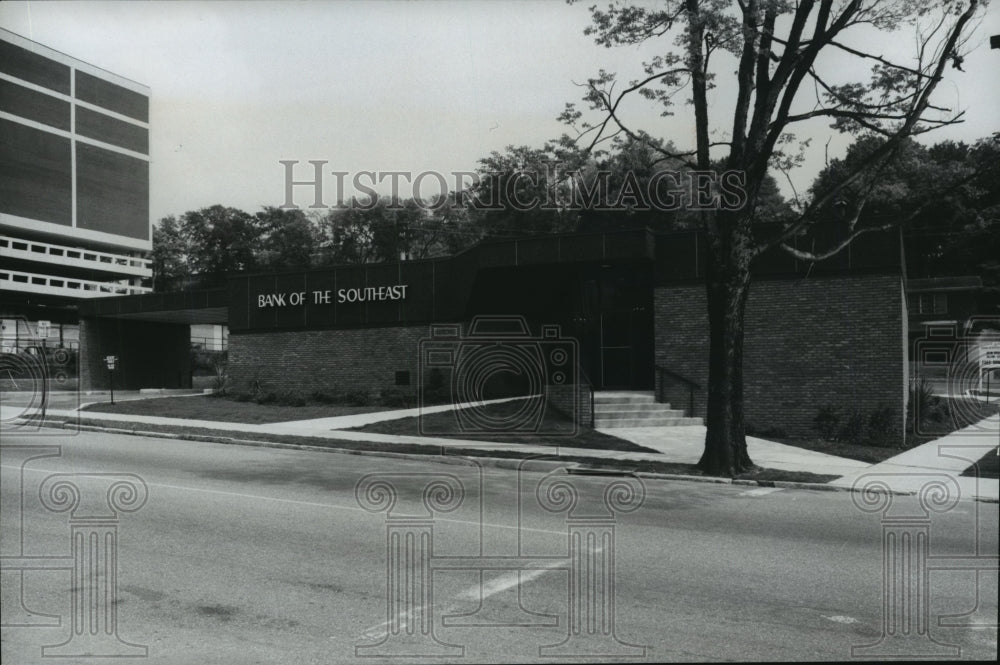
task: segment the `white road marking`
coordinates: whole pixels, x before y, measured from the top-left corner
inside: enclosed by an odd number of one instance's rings
[[[536,578],[555,568],[563,567],[564,561],[557,560],[547,564],[542,568],[520,571],[512,571],[482,586],[481,590],[479,584],[474,585],[465,591],[455,596],[456,599],[469,600],[475,600],[484,599],[518,585]],[[599,553],[603,548],[596,548]]]
[[[826,619],[837,623],[848,624],[860,623],[860,621],[853,617],[842,615],[835,615],[831,616],[821,615]]]
[[[785,488],[769,487],[760,487],[740,493],[739,496],[762,496],[781,491]]]
[[[556,560],[540,568],[523,571],[512,571],[487,584],[474,584],[467,589],[455,595],[451,600],[476,601],[483,600],[522,583],[527,582],[564,565],[564,561]],[[398,631],[405,631],[412,616],[418,612],[424,612],[430,609],[431,605],[424,605],[413,611],[404,611],[398,614],[395,621],[390,619],[367,629],[358,639],[359,641],[368,640],[372,641],[381,640],[388,636],[390,627],[394,624],[398,624]],[[441,612],[442,616],[448,615],[450,607]],[[599,547],[594,551],[599,552],[603,551],[603,547]]]

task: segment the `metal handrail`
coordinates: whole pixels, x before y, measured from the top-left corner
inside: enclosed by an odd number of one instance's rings
[[[701,386],[696,382],[674,371],[659,365],[655,365],[655,369],[659,375],[665,374],[686,384],[689,389],[689,402],[688,417],[695,417],[694,400],[694,394],[695,390],[701,390]],[[662,402],[663,383],[662,376],[658,376],[656,396],[658,402]]]
[[[578,368],[581,376],[589,392],[590,406],[590,411],[589,426],[593,429],[595,422],[595,404],[594,406],[595,398],[595,393],[592,382],[584,369],[582,362],[578,362]]]

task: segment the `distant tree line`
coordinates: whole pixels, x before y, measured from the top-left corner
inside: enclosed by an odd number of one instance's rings
[[[409,199],[352,200],[343,206],[321,210],[266,207],[253,214],[236,208],[216,205],[161,219],[153,230],[154,290],[166,291],[223,285],[227,273],[259,270],[278,271],[335,265],[429,258],[454,254],[484,239],[566,232],[648,227],[669,230],[699,228],[698,214],[684,206],[671,210],[647,200],[646,193],[671,180],[659,180],[665,172],[686,173],[684,165],[664,159],[649,143],[673,152],[673,145],[643,137],[643,141],[614,140],[607,150],[590,152],[586,158],[565,141],[537,148],[511,146],[479,160],[479,181],[466,192],[449,192],[447,198],[428,201]],[[980,275],[991,290],[1000,291],[1000,134],[970,145],[947,141],[926,147],[909,140],[896,161],[870,187],[841,190],[818,214],[823,219],[853,218],[857,209],[865,222],[907,218],[907,259],[910,277],[969,274]],[[825,195],[840,173],[878,148],[880,138],[862,135],[840,160],[831,160],[806,192],[784,199],[773,176],[767,175],[756,201],[755,220],[779,223],[792,217],[809,202]],[[941,182],[962,183],[940,196]],[[527,207],[518,204],[527,201],[546,203]]]

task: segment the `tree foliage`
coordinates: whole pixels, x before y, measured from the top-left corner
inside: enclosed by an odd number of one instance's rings
[[[810,190],[814,197],[836,189],[836,196],[824,209],[824,214],[834,218],[850,214],[864,201],[859,223],[869,226],[905,219],[908,223],[905,228],[907,269],[909,277],[931,277],[970,274],[980,276],[990,292],[1000,287],[1000,132],[971,144],[946,140],[926,147],[910,139],[901,145],[898,158],[883,170],[880,177],[866,188],[856,184],[838,188],[842,175],[884,143],[880,136],[860,136],[849,148],[844,158],[834,160],[818,175]]]
[[[754,258],[777,247],[803,260],[823,260],[841,251],[860,235],[884,229],[889,224],[861,225],[865,197],[845,219],[843,237],[815,252],[793,248],[791,239],[811,230],[842,189],[858,185],[866,192],[899,153],[908,138],[961,120],[961,114],[937,104],[934,94],[949,65],[959,69],[973,22],[986,0],[668,0],[654,6],[617,2],[604,8],[591,6],[588,33],[603,47],[655,44],[661,53],[643,64],[643,75],[620,86],[615,73],[602,70],[585,84],[586,111],[569,104],[560,118],[576,131],[569,138],[589,151],[622,135],[647,145],[663,158],[680,160],[692,169],[709,170],[715,165],[744,174],[746,204],[741,210],[721,208],[699,213],[707,241],[706,281],[710,334],[708,404],[706,446],[699,465],[705,472],[735,474],[752,467],[745,442],[742,363],[745,307]],[[882,142],[858,162],[840,171],[836,185],[814,193],[778,231],[762,234],[755,219],[769,171],[786,174],[801,162],[801,143],[795,134],[817,119],[828,121],[834,131],[879,136]],[[664,115],[672,115],[679,100],[693,105],[694,145],[675,149],[645,139],[654,132],[635,127],[628,117],[628,100],[636,94],[653,101]],[[872,46],[892,34],[901,38],[906,31],[915,35],[913,58],[891,61]],[[709,90],[718,85],[733,90],[733,107],[720,110],[710,105]]]

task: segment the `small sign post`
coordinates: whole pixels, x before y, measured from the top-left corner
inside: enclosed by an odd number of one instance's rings
[[[990,380],[992,375],[995,370],[1000,369],[1000,342],[991,342],[981,346],[980,353],[979,382],[979,392],[983,393],[983,375],[985,372],[987,378],[985,394],[987,404],[990,400]]]
[[[978,388],[981,395],[985,393],[986,403],[990,403],[991,383],[992,374],[998,369],[1000,369],[1000,342],[987,342],[981,344],[979,348],[979,384]],[[984,373],[986,376],[986,385],[984,392],[983,379]]]
[[[114,371],[116,366],[117,358],[115,355],[110,355],[105,357],[105,361],[109,372],[109,379],[111,404],[114,404],[113,379]]]

